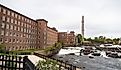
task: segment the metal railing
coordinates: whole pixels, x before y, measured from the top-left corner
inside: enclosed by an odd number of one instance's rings
[[[33,63],[29,60],[27,56],[23,57],[11,55],[0,55],[0,70],[35,70],[35,67]]]

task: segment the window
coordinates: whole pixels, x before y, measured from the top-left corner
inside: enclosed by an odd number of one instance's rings
[[[8,10],[7,14],[10,15],[10,11]]]
[[[8,16],[7,18],[7,22],[10,22],[10,18]]]
[[[14,18],[14,13],[12,11],[12,15]]]
[[[19,34],[19,37],[21,37],[21,34]]]
[[[24,17],[22,17],[23,22],[24,21]]]
[[[23,23],[21,21],[21,26],[23,26]]]
[[[0,43],[3,43],[3,38],[0,38]]]
[[[45,44],[46,44],[45,40],[44,43]]]
[[[24,27],[24,32],[26,32],[26,29]]]
[[[9,32],[5,32],[7,33],[4,35],[8,36],[9,34]]]
[[[14,26],[14,30],[16,30],[16,26]]]
[[[17,37],[20,35],[16,34]]]
[[[10,36],[12,36],[12,33],[10,31]]]
[[[15,39],[13,39],[13,42],[15,42]]]
[[[5,23],[2,23],[1,28],[5,28]]]
[[[16,42],[19,43],[19,40],[17,38]]]
[[[8,39],[5,39],[5,43],[9,42],[8,41]]]
[[[15,18],[17,18],[17,14],[15,14]]]
[[[15,24],[17,24],[17,20],[15,20]]]
[[[1,11],[1,6],[0,8],[0,13]]]
[[[18,21],[18,25],[20,25],[20,21]]]
[[[46,32],[44,32],[44,35],[46,35]]]
[[[26,17],[25,20],[26,22]]]
[[[20,27],[18,27],[18,31],[20,31]]]
[[[21,19],[21,16],[19,14],[18,19]]]
[[[44,41],[46,39],[45,35],[44,37]]]
[[[20,40],[20,44],[22,41],[23,40]]]
[[[23,32],[23,28],[21,28],[22,33]]]
[[[13,30],[13,25],[10,25],[10,29]]]
[[[1,35],[4,35],[4,30],[2,30],[1,33]]]
[[[13,23],[13,19],[11,17],[11,23]]]
[[[9,39],[9,42],[11,42],[11,39]]]
[[[16,26],[16,30],[18,31],[18,26]]]
[[[13,36],[16,36],[16,33],[13,33]]]
[[[3,13],[6,14],[6,9],[3,9]]]
[[[5,16],[2,16],[2,20],[5,21]]]

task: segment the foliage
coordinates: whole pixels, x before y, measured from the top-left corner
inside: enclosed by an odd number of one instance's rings
[[[46,53],[50,51],[53,51],[62,47],[61,43],[55,43],[55,44],[44,49],[44,53],[45,51]]]
[[[114,39],[103,37],[105,36],[101,36],[97,37],[93,38],[95,39],[88,38],[85,40],[90,41],[93,43],[106,44],[104,43],[117,44],[121,44],[119,43],[120,39],[121,38],[114,38]]]
[[[29,49],[25,50],[20,50],[10,51],[7,53],[11,54],[24,55],[31,55],[34,51],[43,50],[41,49]]]
[[[13,54],[22,55],[29,55],[33,52],[27,51],[10,51],[9,54]]]
[[[64,42],[63,41],[59,41],[59,43],[63,46],[64,46]]]
[[[77,37],[77,40],[79,44],[82,44],[83,40],[83,38],[81,34],[79,34],[75,37]]]
[[[47,59],[49,60],[39,60],[36,66],[36,70],[59,70],[59,69],[57,61],[51,60]]]
[[[4,44],[0,44],[0,53],[5,53],[6,52],[5,48],[5,45]]]

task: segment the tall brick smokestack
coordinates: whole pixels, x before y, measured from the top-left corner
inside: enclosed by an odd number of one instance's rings
[[[84,16],[82,16],[82,33],[81,33],[84,38]]]

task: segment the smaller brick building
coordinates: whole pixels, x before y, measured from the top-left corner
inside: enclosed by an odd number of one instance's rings
[[[52,27],[54,28],[47,27],[47,46],[50,46],[56,43],[57,43],[58,39],[58,30],[57,32],[56,28]]]
[[[74,46],[75,44],[75,34],[74,33],[76,32],[72,31],[70,33],[64,32],[59,32],[58,35],[58,41],[63,43],[65,47],[66,46]]]

